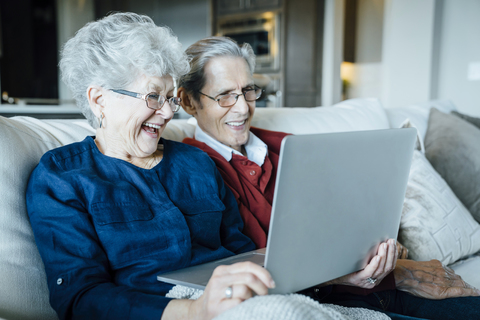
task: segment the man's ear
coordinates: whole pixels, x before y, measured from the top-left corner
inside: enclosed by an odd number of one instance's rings
[[[89,86],[87,89],[87,97],[89,104],[91,110],[98,119],[101,115],[104,111],[106,101],[104,95],[104,90],[102,87],[96,86]]]
[[[181,105],[185,112],[190,115],[195,116],[197,112],[195,104],[192,97],[189,96],[186,91],[184,87],[180,87],[177,91],[177,96],[181,98]]]

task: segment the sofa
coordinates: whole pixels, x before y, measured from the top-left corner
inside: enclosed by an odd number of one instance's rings
[[[377,99],[352,99],[327,107],[305,108],[258,108],[252,122],[252,126],[297,134],[386,129],[413,126],[418,130],[418,150],[414,155],[399,234],[399,239],[410,249],[410,258],[422,260],[435,258],[450,266],[470,284],[480,289],[480,226],[444,180],[433,168],[425,156],[425,137],[428,133],[430,108],[446,114],[457,110],[451,101],[432,101],[420,104],[385,110]],[[25,192],[29,176],[43,154],[50,149],[81,140],[88,135],[93,135],[94,131],[85,120],[41,120],[23,116],[10,118],[0,117],[0,175],[2,183],[0,189],[0,319],[58,319],[55,313],[50,307],[43,263],[39,255],[26,211]],[[185,137],[193,137],[196,119],[185,119],[173,119],[164,131],[163,138],[180,141]],[[430,213],[433,206],[439,207],[437,211]]]

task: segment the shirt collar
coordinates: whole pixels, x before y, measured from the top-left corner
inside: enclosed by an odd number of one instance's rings
[[[261,167],[263,164],[266,156],[268,152],[268,148],[266,144],[251,132],[249,132],[249,138],[247,142],[244,146],[247,153],[247,158],[255,163]],[[232,154],[234,153],[238,155],[243,156],[243,154],[237,151],[232,148],[225,145],[213,138],[202,130],[197,123],[195,131],[195,139],[206,144],[210,147],[216,151],[229,162],[232,158]]]

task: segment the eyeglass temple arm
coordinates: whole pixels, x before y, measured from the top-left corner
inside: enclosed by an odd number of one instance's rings
[[[207,97],[216,102],[217,102],[221,99],[216,99],[199,91],[197,92]]]
[[[122,90],[110,89],[111,91],[122,94],[127,95],[132,97],[141,99],[146,100],[146,98],[148,94],[143,95],[139,93],[131,92],[126,90]]]

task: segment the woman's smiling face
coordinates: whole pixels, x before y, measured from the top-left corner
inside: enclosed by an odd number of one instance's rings
[[[140,99],[111,91],[107,91],[105,99],[105,105],[103,111],[104,117],[102,128],[103,137],[97,134],[97,138],[101,138],[101,143],[104,154],[129,161],[135,161],[136,158],[149,158],[157,149],[159,140],[167,124],[173,116],[173,112],[166,101],[161,109],[155,110],[148,108],[145,100]],[[154,77],[142,76],[129,87],[121,89],[142,94],[142,95],[152,93],[162,95],[168,98],[173,97],[174,89],[174,83],[172,77],[168,75],[161,77]]]

